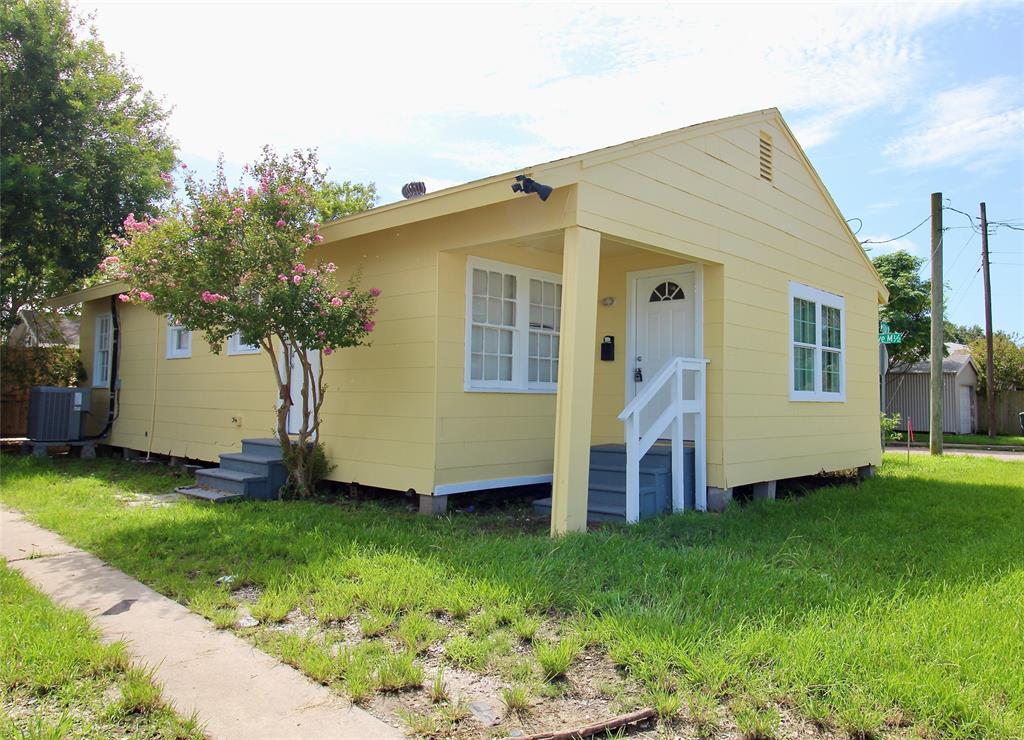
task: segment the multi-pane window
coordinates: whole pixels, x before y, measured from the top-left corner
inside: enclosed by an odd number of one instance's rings
[[[528,381],[532,383],[557,383],[559,336],[561,316],[561,285],[556,282],[532,278],[529,280],[530,310],[529,320],[530,326],[528,356]]]
[[[112,360],[112,317],[109,313],[96,317],[93,368],[93,386],[99,386],[109,386]]]
[[[167,348],[166,357],[170,359],[183,358],[191,357],[191,331],[182,326],[173,316],[168,315],[167,320]]]
[[[844,299],[839,296],[796,283],[790,283],[791,358],[790,400],[845,401],[843,326]]]
[[[472,311],[470,380],[477,381],[511,383],[513,379],[513,352],[516,318],[517,277],[513,274],[491,270],[474,268],[472,272]]]
[[[561,317],[561,284],[558,276],[521,267],[471,258],[468,271],[466,389],[517,390],[553,390],[557,381],[559,340]]]
[[[228,337],[228,355],[232,355],[255,354],[261,352],[261,346],[254,344],[253,345],[242,343],[240,333],[236,331]]]

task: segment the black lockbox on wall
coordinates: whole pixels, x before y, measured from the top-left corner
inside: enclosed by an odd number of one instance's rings
[[[601,345],[600,359],[603,361],[614,361],[614,357],[615,341],[614,336],[604,336]]]

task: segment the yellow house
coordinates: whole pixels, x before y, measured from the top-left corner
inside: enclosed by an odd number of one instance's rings
[[[756,494],[773,494],[775,480],[839,469],[869,469],[879,463],[877,309],[887,291],[778,110],[769,109],[693,126],[462,185],[343,218],[325,226],[318,256],[339,266],[339,274],[362,268],[365,285],[383,289],[373,344],[324,357],[327,392],[320,436],[335,467],[332,479],[420,494],[421,511],[443,511],[447,494],[551,481],[552,532],[585,529],[589,507],[615,494],[628,521],[649,512],[652,480],[668,475],[672,508],[720,506],[736,487],[754,485]],[[209,461],[238,448],[242,438],[267,437],[274,427],[275,388],[268,358],[234,342],[216,356],[203,341],[138,305],[117,304],[123,285],[107,284],[57,299],[56,306],[82,302],[81,347],[93,392],[93,431],[109,424],[109,445]],[[553,188],[545,201],[537,191]]]

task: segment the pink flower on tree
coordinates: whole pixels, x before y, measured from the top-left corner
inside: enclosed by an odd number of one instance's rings
[[[287,276],[283,274],[279,274],[278,276],[278,280],[282,282],[288,282],[288,278]]]
[[[283,219],[279,219],[275,224],[277,228],[282,228],[286,225],[284,220]]]
[[[374,287],[369,289],[369,294],[374,297],[381,295],[381,290],[378,288]]]
[[[204,291],[201,295],[201,300],[206,303],[218,303],[216,302],[227,300],[226,296],[208,291]]]
[[[342,299],[336,296],[330,300],[332,306],[338,308],[342,307],[344,305]]]
[[[371,321],[368,321],[363,324],[363,330],[369,333],[373,331],[375,327],[375,322]]]
[[[301,275],[297,274],[292,277],[292,281],[294,285],[298,285],[301,283],[302,277]]]
[[[306,266],[301,263],[297,263],[294,268],[294,272],[298,274],[302,274],[306,272]]]
[[[118,300],[124,303],[130,302],[131,298],[126,294],[122,293],[118,295]]]
[[[169,186],[173,186],[173,176],[168,172],[161,172],[159,176],[164,183]]]
[[[329,347],[325,347],[324,349],[323,347],[323,353],[326,355],[331,355],[333,352],[333,348]]]
[[[140,300],[144,302],[150,302],[154,300],[154,296],[150,293],[146,291],[140,291],[139,296]]]

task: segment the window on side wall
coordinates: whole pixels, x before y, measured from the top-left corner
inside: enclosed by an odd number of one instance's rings
[[[96,316],[95,333],[95,340],[92,377],[93,376],[93,387],[109,386],[112,361],[112,316],[107,314]]]
[[[166,357],[170,359],[187,358],[191,357],[191,331],[180,325],[173,316],[168,315],[167,320],[167,348]]]
[[[553,392],[557,385],[562,283],[559,275],[507,264],[471,258],[468,262],[467,279],[466,355],[465,390],[490,390],[524,392]]]
[[[251,345],[242,343],[240,333],[236,332],[229,336],[228,343],[228,355],[239,355],[256,354],[261,351],[260,346],[255,344]]]
[[[790,401],[845,401],[845,306],[843,297],[791,281],[789,294],[790,308],[789,316],[790,326]]]

